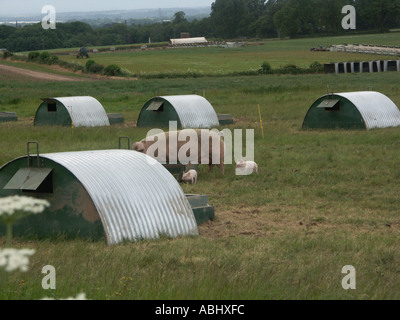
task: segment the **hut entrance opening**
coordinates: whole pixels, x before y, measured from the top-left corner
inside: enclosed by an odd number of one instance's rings
[[[56,103],[48,102],[47,103],[47,108],[48,112],[55,112],[57,111],[57,107]]]

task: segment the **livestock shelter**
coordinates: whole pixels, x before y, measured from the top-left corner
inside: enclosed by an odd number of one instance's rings
[[[110,122],[106,112],[100,102],[95,98],[88,96],[77,96],[73,97],[42,98],[43,101],[35,113],[34,124],[38,126],[45,125],[70,126],[79,127],[90,127],[109,126]]]
[[[219,120],[216,112],[208,100],[201,96],[197,95],[177,95],[173,96],[160,96],[154,97],[147,101],[142,108],[138,118],[137,125],[139,127],[166,128],[169,127],[169,121],[177,121],[178,129],[197,128],[211,128],[219,125]]]
[[[324,64],[325,73],[337,73],[335,74],[344,73],[364,73],[383,72],[396,71],[400,71],[400,60],[378,60],[376,61],[365,61],[357,62],[353,61],[349,62],[344,62],[332,63]]]
[[[208,42],[206,38],[204,37],[188,37],[190,38],[184,37],[186,38],[170,39],[169,43],[171,46],[175,46],[194,45],[206,45]]]
[[[347,129],[367,129],[393,127],[400,126],[400,111],[391,99],[381,93],[373,91],[362,91],[360,92],[355,92],[328,94],[321,97],[314,102],[309,109],[305,117],[302,127],[304,128],[321,129],[325,128],[332,129],[338,128]]]
[[[203,209],[210,216],[209,206],[204,204],[204,197],[196,197],[189,199],[184,193],[176,179],[159,162],[144,154],[130,150],[107,150],[38,154],[29,155],[29,143],[28,146],[28,155],[14,159],[0,168],[0,197],[20,195],[49,200],[51,206],[42,213],[30,216],[15,224],[13,229],[16,236],[47,238],[62,235],[71,238],[78,237],[96,239],[106,238],[109,245],[117,244],[126,240],[153,239],[161,236],[174,237],[185,235],[198,235],[198,226],[194,211],[201,213]],[[0,235],[5,233],[5,229],[0,229]]]

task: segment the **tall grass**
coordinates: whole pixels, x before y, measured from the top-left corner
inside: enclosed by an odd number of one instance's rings
[[[328,232],[304,230],[293,234],[273,234],[260,238],[241,236],[217,239],[193,238],[165,239],[108,247],[103,243],[94,243],[77,240],[54,242],[46,241],[30,243],[37,251],[31,259],[31,268],[27,274],[10,273],[4,290],[0,293],[0,299],[38,299],[44,297],[64,298],[68,296],[76,296],[77,292],[85,292],[90,299],[133,299],[137,300],[170,299],[202,299],[207,300],[232,299],[253,300],[276,299],[398,299],[398,251],[395,232],[357,232],[356,238],[351,231]],[[341,286],[342,266],[353,264],[357,271],[357,290],[346,291]],[[41,272],[43,265],[53,265],[56,269],[56,289],[48,291],[42,289],[41,282],[44,276]]]

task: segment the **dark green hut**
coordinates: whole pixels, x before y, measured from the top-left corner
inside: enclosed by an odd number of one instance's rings
[[[43,101],[37,110],[34,121],[34,125],[40,126],[41,125],[55,125],[64,126],[85,127],[109,126],[110,124],[107,114],[103,107],[97,99],[87,96],[79,96],[77,97],[69,97],[47,98],[42,99]]]
[[[169,127],[169,121],[176,121],[179,129],[192,128],[211,128],[219,125],[218,117],[212,105],[203,97],[196,95],[181,95],[179,96],[160,96],[152,98],[145,103],[138,117],[137,126],[142,127],[164,128]]]
[[[303,122],[302,128],[321,129],[333,129],[337,128],[350,129],[367,129],[391,127],[395,127],[400,126],[400,112],[396,105],[386,96],[378,92],[368,91],[363,92],[356,92],[329,94],[321,97],[315,101],[309,109]]]

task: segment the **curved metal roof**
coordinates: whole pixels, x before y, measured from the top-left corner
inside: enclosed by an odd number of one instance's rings
[[[108,117],[106,112],[100,102],[96,99],[92,97],[88,96],[76,96],[74,97],[57,97],[55,98],[41,99],[46,102],[49,101],[57,101],[64,105],[67,110],[68,111],[73,122],[74,127],[87,127],[108,126],[110,125]]]
[[[152,99],[157,99],[161,98],[169,102],[173,106],[177,113],[181,122],[182,128],[210,128],[214,126],[219,126],[219,122],[218,117],[213,107],[204,97],[197,95],[176,95],[172,96],[163,96]]]
[[[181,235],[198,235],[198,229],[192,209],[183,191],[174,177],[160,164],[149,156],[135,151],[125,150],[101,150],[99,151],[89,151],[41,154],[40,156],[51,160],[61,165],[70,171],[82,184],[89,194],[101,218],[107,239],[108,244],[116,244],[124,240],[135,240],[147,238],[157,238],[161,235],[175,237]]]
[[[205,37],[195,37],[191,38],[186,38],[170,39],[170,43],[173,45],[190,44],[199,44],[206,43],[208,42]]]
[[[363,118],[366,125],[366,129],[393,127],[400,126],[400,112],[398,108],[391,99],[381,93],[373,91],[362,91],[358,92],[338,93],[333,94],[345,98],[352,102],[359,111]]]

